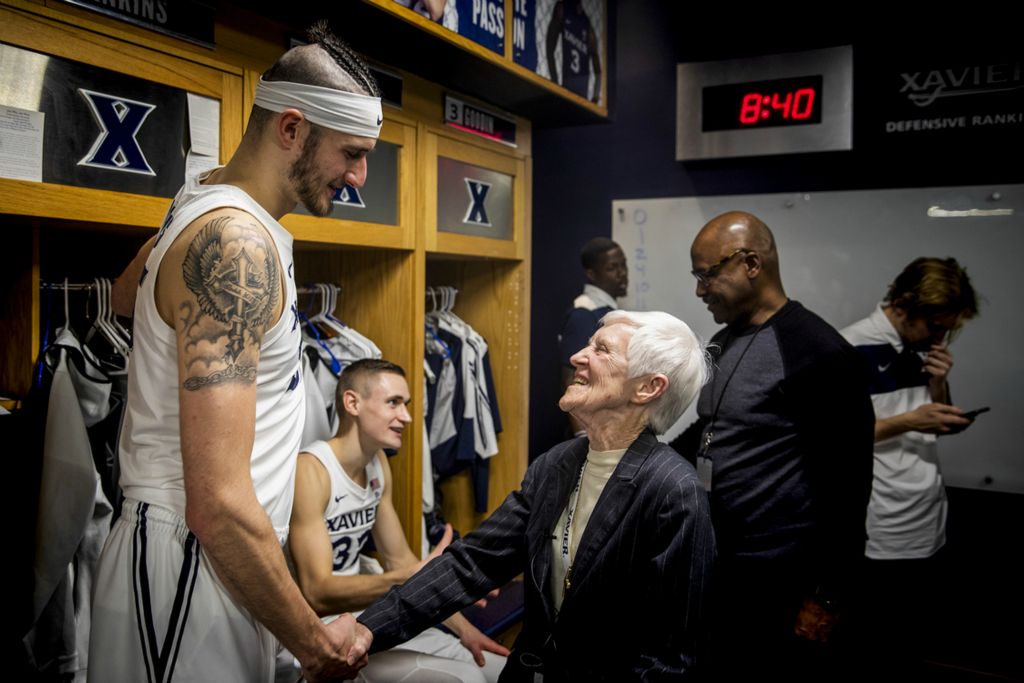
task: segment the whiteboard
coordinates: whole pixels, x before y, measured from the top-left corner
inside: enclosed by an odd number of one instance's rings
[[[621,200],[612,202],[613,237],[626,252],[630,270],[629,295],[621,301],[623,309],[668,311],[686,321],[702,339],[709,339],[719,328],[695,293],[696,283],[690,272],[689,247],[698,230],[710,219],[729,210],[745,210],[758,216],[773,230],[777,243],[785,292],[839,329],[870,314],[902,267],[918,256],[954,257],[965,267],[980,298],[980,316],[966,324],[951,346],[955,362],[950,378],[953,401],[965,410],[991,406],[967,431],[939,439],[941,465],[948,485],[1024,494],[1024,361],[1016,346],[1024,343],[1024,306],[1021,301],[1024,272],[1024,185],[881,190]],[[665,437],[671,438],[696,418],[693,406]]]

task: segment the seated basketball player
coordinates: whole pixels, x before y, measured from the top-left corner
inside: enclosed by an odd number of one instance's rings
[[[288,544],[302,592],[319,616],[327,616],[362,609],[413,575],[424,564],[411,552],[392,501],[392,482],[389,464],[382,448],[400,449],[403,432],[412,420],[406,406],[411,398],[402,368],[387,361],[369,359],[353,363],[342,373],[337,391],[340,425],[334,439],[309,444],[298,458],[295,495]],[[367,681],[496,681],[508,651],[456,614],[443,622],[457,637],[433,628],[389,651],[375,654],[361,676]],[[360,573],[360,550],[372,535],[384,573]],[[438,556],[451,539],[451,527],[428,559]]]

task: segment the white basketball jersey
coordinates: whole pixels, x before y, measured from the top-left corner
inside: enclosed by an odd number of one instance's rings
[[[330,498],[324,516],[333,551],[333,574],[349,576],[360,574],[358,558],[360,551],[370,537],[376,518],[377,509],[384,490],[383,471],[377,457],[366,467],[367,483],[365,487],[358,486],[342,468],[329,444],[323,441],[317,441],[303,449],[316,457],[328,472],[331,484]]]
[[[291,235],[244,191],[232,185],[199,185],[205,174],[189,179],[173,201],[141,277],[134,313],[134,339],[129,368],[127,404],[120,442],[121,485],[126,497],[162,506],[184,517],[185,501],[179,426],[179,386],[176,333],[160,316],[155,305],[155,283],[162,258],[179,233],[199,216],[218,208],[233,207],[249,213],[267,229],[275,244],[285,284],[285,306],[279,320],[263,335],[256,379],[255,435],[251,459],[251,472],[256,496],[268,514],[282,543],[286,537],[293,499],[296,456],[300,446],[305,409],[299,350],[301,334],[298,324]]]

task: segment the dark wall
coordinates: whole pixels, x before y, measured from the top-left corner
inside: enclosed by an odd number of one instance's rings
[[[923,26],[911,22],[872,29],[871,35],[832,29],[811,40],[805,30],[762,30],[770,24],[754,21],[738,31],[725,17],[690,17],[675,7],[692,3],[628,2],[612,8],[609,70],[612,119],[608,124],[535,130],[534,145],[530,438],[531,457],[565,438],[565,417],[558,411],[559,375],[555,341],[566,310],[584,282],[578,263],[579,248],[590,236],[611,234],[611,202],[616,199],[781,192],[968,185],[1024,182],[1024,166],[1019,163],[1023,123],[1012,133],[980,131],[967,138],[919,136],[914,146],[901,139],[893,145],[878,123],[888,105],[873,97],[881,79],[899,78],[899,72],[938,61],[969,64],[994,59],[1023,61],[1019,40],[1000,41],[997,27],[977,32],[963,25]],[[725,59],[848,44],[854,45],[854,151],[683,163],[675,161],[675,71],[677,62]],[[994,625],[1002,614],[1020,614],[1024,605],[1020,541],[1011,521],[1024,518],[1024,496],[951,489],[949,593],[938,598],[949,604],[948,663],[1012,676],[1024,675],[1024,666],[1013,654],[1011,641]],[[686,263],[680,264],[681,296],[693,296]],[[984,36],[984,42],[964,38],[972,34]],[[878,24],[892,17],[878,16]]]

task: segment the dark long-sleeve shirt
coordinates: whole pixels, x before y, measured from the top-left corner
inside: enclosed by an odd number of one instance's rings
[[[720,555],[724,558],[803,558],[817,585],[807,588],[842,593],[864,549],[866,509],[871,483],[874,416],[861,359],[831,326],[796,302],[790,301],[761,327],[742,330],[724,329],[711,340],[718,347],[714,379],[704,387],[697,404],[699,420],[673,442],[673,446],[691,461],[711,433],[708,455],[713,464],[710,500]]]

